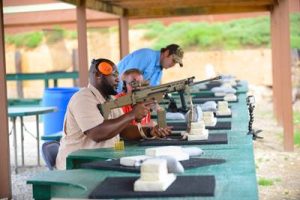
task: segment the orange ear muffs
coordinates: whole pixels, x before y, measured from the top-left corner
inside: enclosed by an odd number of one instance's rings
[[[112,74],[113,68],[113,67],[110,63],[106,62],[101,62],[100,64],[99,62],[98,68],[99,72],[100,72],[105,75],[109,75]]]

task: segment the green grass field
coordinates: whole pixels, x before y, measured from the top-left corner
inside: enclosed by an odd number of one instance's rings
[[[168,26],[165,26],[161,23],[157,21],[145,24],[135,26],[134,28],[147,30],[145,35],[145,39],[154,39],[154,43],[153,48],[158,49],[175,41],[186,49],[190,48],[202,50],[227,49],[261,48],[259,47],[270,48],[270,17],[258,17],[254,18],[242,19],[219,23],[211,23],[197,22],[199,23],[184,22],[174,23]],[[300,14],[291,14],[290,19],[291,47],[294,48],[300,48]]]

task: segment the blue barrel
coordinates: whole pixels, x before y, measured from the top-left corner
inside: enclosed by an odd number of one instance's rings
[[[77,92],[80,89],[75,87],[69,88],[60,87],[58,88],[49,88],[45,89],[43,97],[42,104],[44,106],[54,106],[58,108],[57,112],[55,112],[43,115],[44,127],[44,135],[50,135],[54,134],[63,130],[63,126],[64,118],[67,106],[69,101],[73,94]]]

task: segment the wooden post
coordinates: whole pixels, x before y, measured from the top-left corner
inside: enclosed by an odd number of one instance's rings
[[[271,12],[272,40],[272,57],[276,57],[275,59],[276,63],[273,63],[274,71],[277,73],[273,76],[275,79],[277,93],[275,98],[278,98],[278,105],[279,109],[278,113],[281,117],[278,118],[282,120],[284,131],[284,151],[293,151],[294,148],[293,127],[292,96],[291,69],[291,57],[290,42],[289,19],[289,0],[280,0],[278,4],[274,6]]]
[[[7,95],[6,88],[7,90],[6,82],[6,78],[5,55],[5,50],[4,33],[3,10],[3,1],[0,1],[0,58],[0,121],[1,125],[0,136],[0,150],[1,154],[0,169],[0,184],[1,182],[0,191],[0,199],[5,198],[10,199],[12,198],[11,185],[10,167],[9,146],[8,119],[7,110]]]
[[[121,17],[119,20],[119,31],[120,49],[120,60],[129,53],[129,31],[128,18],[126,17]]]
[[[85,0],[80,0],[80,2],[76,9],[77,13],[77,21],[78,41],[78,47],[79,63],[78,61],[79,67],[79,86],[82,87],[87,86],[88,82],[88,61],[87,42],[87,32],[86,23],[87,25],[86,19],[86,15]]]
[[[21,51],[16,51],[15,54],[15,61],[16,73],[22,73],[22,62],[21,60],[22,56],[20,52]],[[23,85],[22,81],[17,81],[17,97],[20,98],[24,98],[23,89]]]
[[[280,67],[280,53],[279,49],[280,49],[279,39],[280,35],[279,34],[278,29],[280,29],[280,24],[278,20],[279,18],[279,14],[278,10],[273,10],[271,13],[271,33],[272,53],[272,62],[273,68],[272,66],[273,78],[273,104],[274,114],[276,119],[278,123],[282,125],[282,110],[280,110],[280,105],[282,104],[280,96],[280,89],[282,81],[281,82]]]
[[[77,71],[79,70],[78,63],[78,50],[76,49],[72,49],[72,65],[73,71]],[[73,80],[73,84],[74,86],[78,86],[79,85],[78,81],[79,83],[78,79],[75,80],[74,78]]]

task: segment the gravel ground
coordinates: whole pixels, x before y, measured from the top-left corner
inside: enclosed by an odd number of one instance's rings
[[[13,134],[10,135],[10,149],[11,171],[12,189],[13,199],[18,200],[27,200],[32,199],[32,189],[31,185],[26,185],[26,180],[30,177],[39,172],[49,170],[45,166],[42,156],[41,159],[41,166],[37,168],[37,153],[36,140],[31,134],[35,135],[36,131],[35,117],[25,117],[24,122],[26,129],[33,132],[24,132],[24,149],[25,159],[24,159],[26,167],[22,167],[18,168],[18,174],[15,173],[15,169],[13,141]],[[21,151],[20,147],[21,145],[20,141],[20,137],[17,138],[18,142],[18,165],[21,166]],[[17,123],[17,133],[20,133],[19,120]],[[40,123],[40,133],[43,129],[43,123]],[[12,126],[10,122],[10,131]]]
[[[300,149],[296,147],[294,152],[283,152],[283,129],[277,125],[272,115],[271,92],[265,88],[257,87],[251,87],[250,90],[255,91],[256,103],[254,128],[264,130],[260,135],[265,138],[254,141],[254,147],[256,166],[257,179],[260,183],[264,180],[269,183],[265,186],[259,183],[259,198],[262,200],[300,200]],[[35,173],[48,170],[44,167],[33,167],[36,163],[36,142],[34,138],[26,134],[25,139],[25,165],[31,165],[31,167],[24,167],[20,169],[18,174],[15,174],[13,166],[12,169],[12,186],[13,198],[17,200],[25,200],[32,199],[32,192],[31,185],[26,185],[26,180]],[[34,118],[26,118],[25,125],[30,130],[35,130],[35,125]],[[13,156],[14,150],[11,142],[11,163],[14,167]],[[9,141],[13,141],[12,135]],[[19,159],[22,157],[18,155]]]
[[[254,149],[256,166],[257,180],[261,182],[266,179],[271,184],[264,185],[260,182],[259,187],[259,196],[261,200],[300,200],[300,149],[295,146],[294,152],[283,152],[283,129],[276,124],[270,111],[271,111],[272,104],[260,104],[257,108],[255,118],[256,121],[254,126],[258,129],[263,129],[263,133],[259,134],[265,138],[254,141]]]

